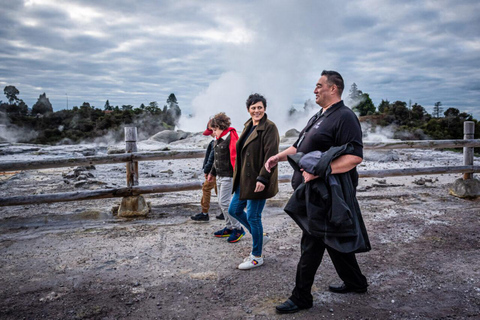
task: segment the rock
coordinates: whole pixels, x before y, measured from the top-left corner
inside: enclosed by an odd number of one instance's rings
[[[71,171],[73,172],[71,172],[64,174],[63,175],[64,178],[69,179],[74,179],[76,177],[75,172]]]
[[[421,178],[420,179],[416,179],[412,182],[415,184],[420,185],[425,185],[426,182],[425,179]]]
[[[165,130],[156,134],[149,139],[154,140],[156,140],[155,141],[167,143],[167,144],[172,142],[185,139],[193,135],[192,133],[179,130],[175,131],[169,130]]]
[[[79,174],[76,179],[79,181],[83,180],[87,180],[87,175],[83,174]]]
[[[120,206],[118,205],[114,206],[111,208],[111,210],[113,216],[117,216],[118,214],[118,213]]]
[[[92,156],[96,155],[97,152],[96,149],[85,149],[87,150],[82,150],[81,152],[83,156]]]
[[[74,183],[74,187],[77,188],[84,186],[86,184],[86,180],[82,180]]]
[[[476,179],[476,178],[464,180],[465,179],[460,178],[455,181],[449,191],[450,194],[461,198],[475,198],[479,196],[480,196],[480,180]]]
[[[400,158],[397,151],[393,150],[366,150],[364,153],[364,160],[367,161],[387,162],[398,161],[400,160]]]
[[[150,205],[146,203],[146,202],[143,196],[131,196],[127,197],[124,197],[118,210],[118,217],[125,217],[146,216],[150,211]]]
[[[298,137],[300,133],[300,132],[295,129],[291,129],[287,131],[286,130],[285,137],[288,138],[292,138],[290,137],[298,138]]]
[[[107,148],[107,154],[120,154],[125,153],[125,148],[115,146],[111,146]]]

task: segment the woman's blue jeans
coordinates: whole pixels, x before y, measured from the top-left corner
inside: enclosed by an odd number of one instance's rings
[[[237,219],[250,233],[252,236],[252,254],[255,256],[262,256],[263,236],[263,228],[261,215],[267,199],[245,200],[240,200],[240,187],[237,187],[231,200],[228,211],[230,215]],[[246,208],[246,212],[243,210]]]

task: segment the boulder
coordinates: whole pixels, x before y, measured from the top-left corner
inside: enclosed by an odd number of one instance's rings
[[[125,149],[125,147],[113,146],[109,146],[107,149],[107,154],[121,154],[126,152]]]
[[[388,162],[399,161],[400,157],[397,151],[395,150],[365,150],[364,153],[364,160],[368,161],[379,162]]]
[[[185,139],[193,135],[192,134],[192,133],[179,130],[175,131],[171,130],[164,130],[150,137],[151,140],[154,140],[159,142],[163,142],[168,144],[172,142]]]
[[[449,193],[455,196],[462,198],[476,198],[480,196],[480,180],[476,179],[476,178],[464,180],[461,177],[454,182],[452,186],[449,190]]]
[[[150,211],[150,207],[145,200],[143,196],[135,196],[123,197],[121,204],[118,210],[118,217],[127,217],[146,216]]]
[[[286,131],[285,136],[286,137],[288,138],[293,137],[298,138],[298,137],[300,133],[298,130],[294,129],[289,129],[291,130]]]

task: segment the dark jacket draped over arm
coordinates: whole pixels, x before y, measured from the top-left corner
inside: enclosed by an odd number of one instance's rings
[[[358,174],[355,168],[346,173],[332,174],[330,165],[333,160],[345,154],[351,154],[353,147],[350,143],[332,148],[322,154],[311,173],[320,177],[307,183],[300,184],[294,192],[284,209],[300,227],[304,231],[313,236],[322,238],[326,245],[338,251],[347,253],[356,252],[365,252],[371,249],[367,233],[356,196],[356,189],[358,182]],[[301,152],[287,157],[291,165],[298,171],[301,158],[307,156]]]

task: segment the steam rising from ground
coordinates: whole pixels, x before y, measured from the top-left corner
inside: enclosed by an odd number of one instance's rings
[[[193,132],[203,131],[210,117],[219,112],[224,112],[231,118],[232,126],[241,132],[245,123],[250,117],[245,102],[249,95],[253,93],[261,93],[267,100],[267,107],[266,112],[269,119],[275,122],[279,130],[281,136],[288,130],[294,128],[298,129],[303,127],[308,119],[320,109],[310,101],[308,108],[298,110],[293,116],[289,116],[288,110],[292,107],[292,99],[293,93],[289,90],[281,90],[282,85],[277,84],[270,88],[264,84],[255,79],[251,80],[248,76],[233,72],[229,72],[224,74],[217,80],[211,83],[209,87],[195,98],[192,102],[193,112],[190,117],[182,115],[177,129]],[[284,87],[289,87],[286,83]]]
[[[16,143],[22,141],[27,141],[36,138],[38,134],[36,131],[30,130],[26,130],[18,127],[14,125],[10,125],[9,124],[8,129],[6,124],[0,124],[0,142],[6,141]]]

